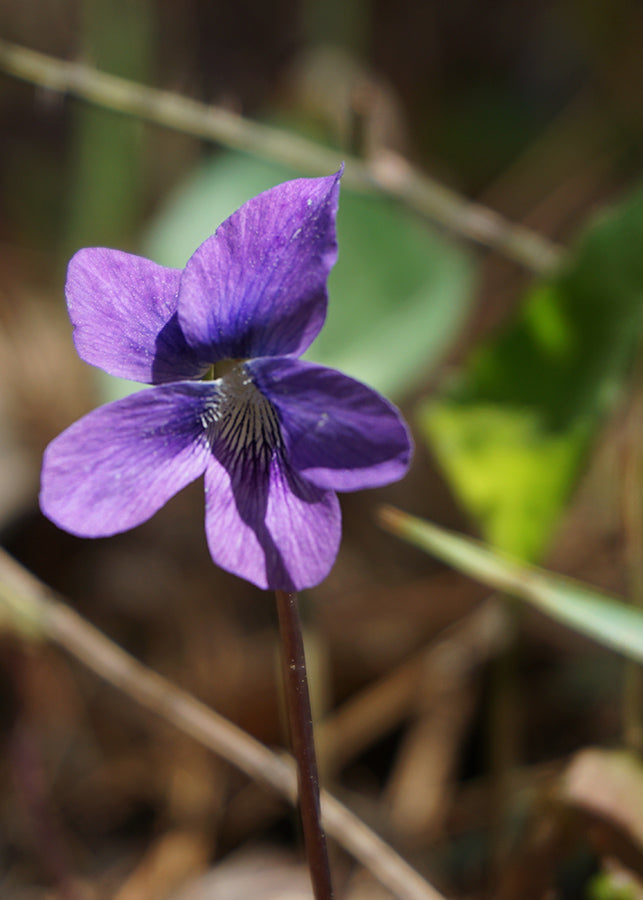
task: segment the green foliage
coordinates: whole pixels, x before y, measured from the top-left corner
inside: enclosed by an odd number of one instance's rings
[[[636,886],[633,881],[623,884],[619,882],[619,878],[610,872],[603,871],[593,877],[588,888],[588,900],[636,900],[637,894]]]
[[[74,119],[70,198],[64,245],[65,255],[87,245],[120,246],[129,239],[139,224],[144,190],[144,131],[140,121],[84,103],[73,106]],[[130,3],[126,0],[86,0],[82,5],[82,33],[83,51],[105,71],[140,81],[148,80],[151,63],[153,22],[152,7],[149,2]]]
[[[575,581],[520,563],[496,552],[490,547],[394,509],[384,508],[381,522],[392,532],[465,574],[480,581],[493,589],[525,601],[556,620],[604,645],[643,663],[643,612],[615,598]]]
[[[466,253],[382,197],[358,195],[344,189],[341,194],[338,227],[340,255],[329,281],[330,301],[327,323],[307,355],[311,359],[342,370],[369,383],[389,396],[399,395],[435,364],[458,330],[470,305],[473,269]],[[282,181],[299,176],[294,171],[238,153],[225,152],[206,163],[181,187],[151,228],[145,247],[146,254],[162,264],[180,267],[203,240],[213,233],[219,223],[252,196]]]
[[[503,335],[475,352],[458,378],[439,398],[424,403],[419,414],[423,434],[440,461],[460,501],[477,520],[485,538],[498,547],[530,560],[540,556],[572,489],[590,443],[622,381],[639,338],[641,300],[643,292],[643,191],[639,191],[621,206],[592,224],[576,245],[564,270],[550,282],[532,287],[514,323]]]

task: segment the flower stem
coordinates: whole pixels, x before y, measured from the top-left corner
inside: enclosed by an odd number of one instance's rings
[[[296,594],[277,590],[276,597],[281,640],[285,693],[290,733],[291,748],[298,766],[299,804],[306,852],[315,900],[332,900],[333,896],[325,834],[321,824],[319,781],[314,744],[312,718],[302,633]]]
[[[631,604],[639,609],[643,608],[643,495],[641,489],[643,470],[643,455],[640,436],[640,423],[643,410],[643,353],[640,347],[633,375],[632,399],[623,430],[623,441],[620,461],[621,481],[621,503],[628,591]],[[643,665],[633,660],[625,660],[622,709],[624,740],[626,747],[636,754],[643,754]]]

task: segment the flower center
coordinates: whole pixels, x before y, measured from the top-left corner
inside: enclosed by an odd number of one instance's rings
[[[237,360],[224,360],[213,367],[219,390],[218,394],[200,416],[211,446],[226,450],[233,461],[240,457],[268,463],[272,457],[274,450],[282,444],[281,430],[277,413],[274,407],[255,385],[243,361]]]

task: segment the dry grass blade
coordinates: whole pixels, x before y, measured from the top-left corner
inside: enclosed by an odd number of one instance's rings
[[[425,707],[433,706],[442,699],[445,668],[450,678],[465,681],[478,665],[499,651],[506,642],[505,621],[496,601],[490,600],[465,616],[436,640],[346,702],[327,719],[318,724],[316,731],[316,741],[319,755],[327,774],[335,774],[350,761],[386,734],[397,728],[404,719],[417,712],[418,695],[421,690]]]

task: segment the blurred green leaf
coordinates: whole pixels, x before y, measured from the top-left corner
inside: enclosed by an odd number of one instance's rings
[[[120,246],[129,239],[140,221],[144,189],[144,128],[141,122],[89,104],[75,104],[72,109],[74,118],[71,183],[64,247],[65,255],[87,245]],[[80,5],[82,41],[82,53],[105,71],[139,81],[148,80],[151,67],[154,16],[152,3],[148,0],[132,3],[127,0],[86,0]]]
[[[340,258],[329,280],[330,302],[327,323],[307,355],[315,361],[340,369],[391,396],[400,394],[435,364],[455,336],[468,311],[472,293],[473,270],[469,257],[457,247],[384,198],[360,195],[344,190],[341,195],[338,222]],[[223,152],[201,166],[185,185],[181,186],[151,227],[144,247],[146,254],[163,265],[182,267],[199,244],[214,232],[219,223],[252,196],[300,173],[238,153]]]
[[[99,398],[104,403],[110,402],[121,399],[133,393],[143,389],[147,389],[147,385],[110,375],[102,370],[96,369],[93,373]]]
[[[643,275],[643,192],[639,191],[625,203],[592,224],[571,253],[565,270],[554,281],[531,288],[514,324],[498,338],[474,353],[458,379],[438,398],[422,404],[419,424],[463,505],[478,521],[484,537],[496,546],[527,559],[538,559],[566,502],[600,420],[616,396],[639,338]]]
[[[622,872],[601,871],[590,880],[587,890],[587,894],[588,900],[637,900],[637,886],[633,877],[631,882],[623,883],[623,876]]]
[[[381,512],[381,523],[388,530],[467,575],[494,589],[527,602],[552,618],[606,646],[643,663],[643,612],[615,598],[572,580],[523,564],[499,554],[487,546],[390,507],[384,507]]]

